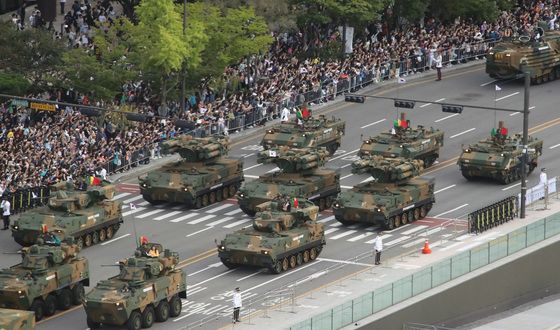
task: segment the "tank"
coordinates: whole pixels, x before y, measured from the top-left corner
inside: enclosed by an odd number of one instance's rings
[[[306,200],[299,201],[297,206],[286,208],[288,200],[276,199],[257,205],[257,215],[253,222],[253,227],[244,228],[229,234],[218,244],[218,255],[223,264],[230,269],[242,266],[267,267],[275,275],[291,268],[295,268],[316,259],[325,244],[324,225],[316,222],[319,208],[311,202]]]
[[[23,248],[21,252],[22,262],[7,269],[0,271],[0,308],[7,308],[34,311],[37,322],[44,317],[53,315],[57,309],[66,310],[72,306],[81,304],[84,296],[84,286],[89,286],[89,265],[87,259],[78,256],[79,247],[72,238],[58,245],[45,244],[42,239],[38,239],[38,244]]]
[[[118,265],[105,265],[108,266],[119,267],[119,274],[108,279],[99,281],[94,289],[87,294],[84,301],[84,306],[87,317],[87,326],[91,329],[97,329],[103,326],[109,326],[126,327],[131,330],[137,330],[151,327],[155,321],[164,322],[170,317],[175,317],[181,314],[182,306],[181,298],[186,298],[186,274],[180,269],[176,269],[179,262],[178,253],[163,248],[162,244],[154,243],[146,243],[137,248],[133,257],[119,261]],[[150,254],[152,250],[157,252]]]
[[[345,132],[345,122],[334,117],[331,119],[326,118],[323,114],[318,117],[312,117],[306,120],[303,120],[301,125],[296,121],[284,122],[273,126],[267,130],[260,144],[266,149],[274,148],[280,146],[285,146],[298,148],[309,147],[325,147],[331,155],[340,147],[342,137]]]
[[[431,209],[435,200],[434,191],[435,179],[426,177],[419,177],[423,169],[423,161],[401,158],[388,158],[381,156],[370,156],[352,163],[352,173],[360,174],[369,173],[374,180],[356,185],[350,190],[341,192],[333,204],[333,211],[336,219],[344,225],[359,223],[371,224],[390,230],[425,217]]]
[[[528,36],[523,36],[516,38],[505,38],[488,51],[486,58],[486,72],[490,77],[500,79],[511,79],[524,72],[530,72],[531,84],[539,84],[560,77],[560,31],[546,31],[542,28],[537,28],[540,38],[537,40]]]
[[[419,159],[423,161],[425,167],[429,167],[436,161],[439,156],[439,149],[443,146],[444,136],[444,132],[433,128],[427,129],[420,125],[414,128],[410,126],[410,121],[406,119],[405,114],[401,112],[401,116],[399,120],[395,120],[393,129],[387,132],[384,132],[374,137],[370,137],[363,142],[358,154],[361,157],[373,155],[381,155],[385,157],[401,157],[413,159]]]
[[[7,309],[0,308],[0,329],[5,330],[35,330],[35,320],[34,313],[29,311],[23,311],[19,310]]]
[[[279,171],[263,174],[259,178],[244,184],[237,194],[238,203],[241,210],[250,216],[254,216],[256,212],[256,206],[264,202],[272,200],[279,195],[283,195],[308,199],[319,206],[320,211],[329,208],[336,196],[340,191],[339,173],[335,170],[318,168],[324,164],[330,153],[324,148],[291,148],[284,146],[262,151],[257,156],[257,162],[263,163],[273,162],[279,167]]]
[[[167,154],[178,152],[182,158],[180,161],[165,165],[149,173],[144,177],[139,178],[140,190],[145,200],[153,204],[164,202],[181,203],[193,208],[201,208],[234,196],[244,179],[243,174],[243,162],[239,159],[230,159],[226,157],[229,149],[229,141],[226,137],[218,136],[203,138],[195,138],[185,135],[163,144],[162,153]]]
[[[522,135],[516,134],[512,137],[508,136],[508,130],[504,126],[503,122],[500,120],[498,129],[494,129],[489,137],[463,148],[462,152],[457,162],[460,168],[462,175],[468,180],[479,178],[491,179],[499,182],[505,184],[520,180],[523,151]],[[543,141],[529,135],[528,140],[529,153],[528,151],[528,172],[531,173],[538,165],[538,158],[542,153]]]
[[[110,200],[114,197],[115,186],[105,183],[101,186],[90,186],[86,191],[76,190],[71,183],[64,183],[54,186],[46,206],[30,210],[20,215],[11,227],[12,235],[16,242],[25,247],[35,243],[37,238],[44,232],[45,228],[54,233],[62,240],[71,237],[75,238],[77,244],[81,247],[87,247],[112,238],[119,228],[123,221],[122,212],[122,202]]]

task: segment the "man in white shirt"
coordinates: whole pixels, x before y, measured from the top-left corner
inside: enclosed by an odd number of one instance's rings
[[[0,206],[2,208],[3,222],[4,226],[2,230],[6,230],[9,229],[10,221],[10,217],[11,205],[7,198],[8,197],[3,197]]]
[[[240,314],[240,309],[242,306],[242,299],[239,286],[234,290],[232,302],[233,304],[233,323],[240,322],[239,316]]]
[[[539,179],[539,186],[542,185],[544,190],[544,197],[540,198],[543,199],[547,198],[548,192],[548,186],[547,182],[548,182],[546,171],[546,168],[542,168],[541,171]]]
[[[289,120],[290,110],[288,108],[284,107],[281,112],[281,122],[288,122]]]
[[[437,72],[437,77],[436,81],[441,81],[442,78],[441,74],[442,64],[442,55],[441,51],[438,51],[435,57],[435,64]]]
[[[376,237],[374,240],[375,260],[375,265],[379,265],[380,263],[381,253],[383,249],[383,245],[381,235],[384,233],[382,232],[378,232]]]

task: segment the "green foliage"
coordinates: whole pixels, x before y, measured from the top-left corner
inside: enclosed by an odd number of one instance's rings
[[[412,23],[415,23],[419,21],[424,17],[429,4],[431,0],[395,0],[393,8],[393,15],[397,18],[401,17]]]
[[[342,0],[291,0],[292,4],[296,5],[299,24],[305,26],[311,23],[322,25],[330,23],[341,24],[345,22],[355,27],[370,23],[378,19],[379,13],[390,1],[386,0],[354,0],[350,1]]]
[[[12,74],[4,73],[0,72],[0,93],[14,95],[24,95],[29,90],[30,84],[22,75],[18,74]]]
[[[276,31],[288,31],[297,29],[294,13],[291,11],[290,0],[273,0],[275,1],[267,0],[207,0],[204,2],[217,6],[221,9],[236,8],[247,6],[253,7],[256,15],[264,18],[271,30]]]
[[[432,0],[430,4],[428,12],[444,22],[452,22],[456,17],[471,18],[475,21],[492,21],[496,19],[499,14],[499,9],[496,1],[480,0]],[[504,1],[503,4],[504,4],[509,1]]]

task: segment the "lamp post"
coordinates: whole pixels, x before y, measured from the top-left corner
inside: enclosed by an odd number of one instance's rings
[[[521,199],[520,214],[520,218],[525,218],[526,206],[526,195],[527,187],[526,183],[528,154],[528,132],[529,110],[529,100],[530,80],[530,76],[529,72],[524,72],[524,96],[523,119],[523,137],[522,135],[523,143],[523,153],[521,171]]]
[[[181,98],[180,103],[181,113],[185,111],[185,107],[186,81],[186,72],[185,63],[183,63],[181,73]],[[185,39],[186,35],[186,29],[187,7],[187,0],[183,0],[183,36]]]

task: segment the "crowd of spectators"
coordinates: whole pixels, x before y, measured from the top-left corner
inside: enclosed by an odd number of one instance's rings
[[[438,51],[444,52],[444,62],[451,65],[482,57],[491,43],[503,37],[535,36],[535,27],[542,20],[552,29],[558,29],[557,17],[559,8],[558,0],[522,1],[522,5],[511,12],[503,12],[495,22],[475,22],[460,19],[446,26],[429,17],[422,25],[411,25],[393,30],[382,24],[372,26],[362,34],[366,36],[354,41],[352,55],[341,59],[323,59],[314,54],[303,58],[300,54],[310,54],[340,40],[340,31],[336,29],[314,29],[314,35],[281,33],[275,35],[275,41],[267,54],[242,59],[239,64],[226,69],[224,75],[225,87],[218,92],[203,81],[199,90],[186,100],[186,111],[181,111],[177,101],[157,106],[153,101],[151,87],[143,81],[131,81],[123,85],[120,95],[106,104],[87,95],[72,95],[72,101],[83,104],[133,105],[141,112],[153,115],[178,118],[191,123],[198,133],[218,133],[222,134],[259,125],[278,116],[283,109],[297,107],[306,102],[310,104],[326,102],[345,90],[361,88],[365,84],[413,74],[433,69],[434,54]],[[57,114],[32,112],[28,109],[11,107],[6,103],[0,107],[1,142],[0,153],[1,190],[46,184],[97,171],[111,172],[136,163],[133,158],[146,159],[157,157],[158,143],[179,133],[172,120],[156,120],[125,127],[113,123],[108,119],[100,123],[97,118],[84,116],[73,108],[59,109]],[[118,15],[109,0],[93,3],[76,0],[64,17],[63,30],[54,37],[67,39],[69,47],[92,47],[91,28],[105,22],[112,22]],[[71,91],[47,94],[46,99],[63,100]],[[34,13],[29,26],[39,28],[45,25],[37,18],[40,13]],[[22,30],[26,22],[16,15],[12,17],[15,25]],[[211,122],[211,130],[201,129]]]

